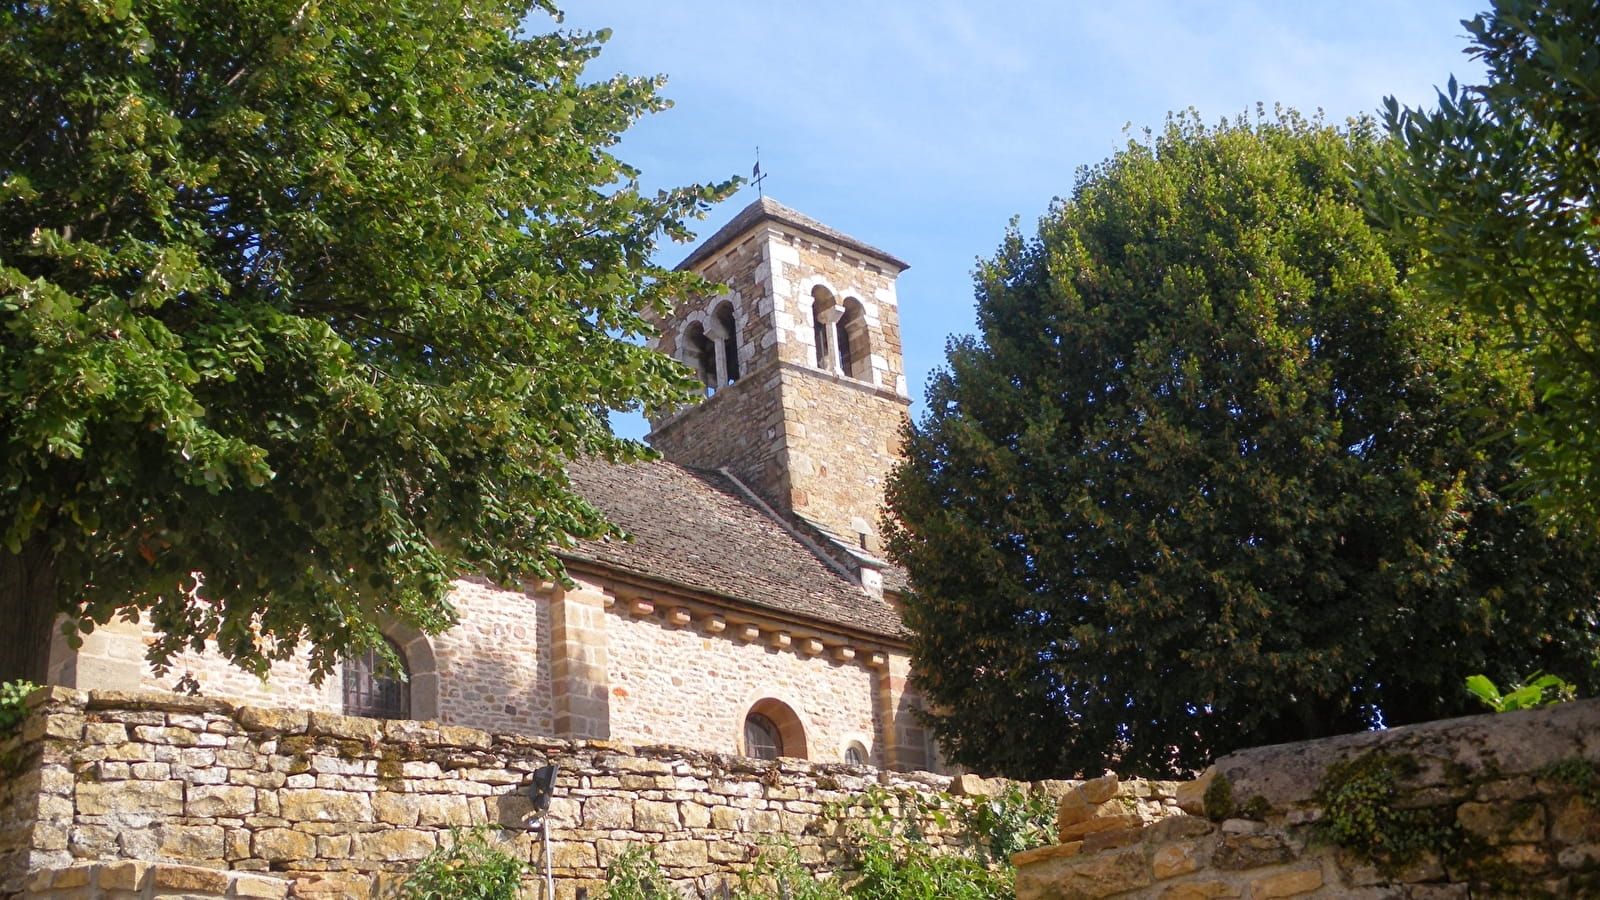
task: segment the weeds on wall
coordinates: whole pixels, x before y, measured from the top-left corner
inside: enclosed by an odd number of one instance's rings
[[[1548,764],[1540,769],[1537,774],[1540,778],[1557,782],[1572,788],[1593,809],[1600,810],[1600,772],[1597,772],[1595,763],[1581,756],[1573,756]]]
[[[971,804],[956,807],[973,849],[984,863],[1009,866],[1010,857],[1016,853],[1053,842],[1057,800],[1042,793],[1026,792],[1018,785],[1010,784],[1004,793],[990,798],[980,798]]]
[[[1466,690],[1496,713],[1536,708],[1576,700],[1576,687],[1557,676],[1540,672],[1535,672],[1522,681],[1511,683],[1503,692],[1487,677],[1480,674],[1467,677],[1465,681]]]
[[[892,791],[875,785],[851,800],[829,805],[823,812],[824,821],[837,824],[839,841],[848,866],[847,895],[854,900],[1008,900],[1013,896],[1010,854],[1048,841],[1048,827],[1038,820],[1046,801],[1014,790],[990,800],[960,801],[946,797],[926,797],[910,791]],[[944,846],[935,846],[927,831],[929,825],[947,834]]]
[[[8,735],[20,725],[27,715],[25,704],[26,698],[40,686],[25,680],[17,680],[0,683],[0,736]]]
[[[771,842],[762,846],[753,865],[739,874],[737,885],[730,893],[716,895],[731,900],[846,900],[847,896],[836,882],[818,877],[807,867],[794,847],[786,842]],[[665,873],[642,846],[635,846],[616,858],[607,869],[606,887],[599,900],[681,900],[682,895],[674,891]]]
[[[494,845],[489,838],[490,829],[482,827],[469,829],[451,829],[449,845],[439,847],[417,863],[410,877],[403,882],[398,891],[398,900],[519,900],[523,876],[529,872],[527,865]]]
[[[1012,900],[1011,854],[1050,842],[1055,802],[1041,794],[1030,794],[1015,786],[993,798],[928,797],[911,791],[874,786],[854,797],[825,806],[821,823],[833,833],[844,869],[838,879],[819,878],[794,846],[781,838],[761,845],[752,865],[741,872],[728,900]],[[513,900],[526,866],[495,848],[481,829],[453,832],[451,844],[421,861],[401,889],[400,900]],[[682,900],[664,871],[642,845],[631,848],[611,862],[599,900]]]
[[[1376,864],[1382,872],[1393,873],[1431,853],[1447,859],[1457,856],[1464,847],[1462,831],[1451,816],[1431,808],[1403,808],[1398,805],[1401,779],[1416,774],[1416,762],[1407,756],[1370,753],[1329,767],[1315,797],[1325,812],[1319,826],[1325,838]]]

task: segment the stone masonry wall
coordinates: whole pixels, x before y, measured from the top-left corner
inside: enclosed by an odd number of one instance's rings
[[[707,629],[707,615],[687,616],[686,600],[629,585],[626,602],[615,602],[608,581],[578,581],[570,591],[547,584],[526,592],[504,590],[476,581],[458,581],[451,598],[461,614],[459,625],[432,637],[396,627],[389,631],[409,663],[411,718],[498,732],[681,744],[719,752],[739,751],[744,718],[756,702],[769,699],[785,704],[798,716],[806,747],[790,754],[824,762],[842,761],[845,746],[858,742],[875,765],[901,769],[931,767],[924,739],[907,731],[914,726],[906,684],[889,677],[904,655],[872,645],[843,647],[821,642],[816,632],[754,627],[746,620],[719,623],[717,633]],[[185,654],[165,677],[154,676],[141,656],[148,636],[136,626],[114,623],[84,644],[125,671],[96,663],[69,687],[113,690],[170,688],[181,674],[194,675],[204,696],[245,704],[291,707],[332,714],[343,712],[341,674],[337,671],[320,686],[312,685],[304,658],[275,666],[271,683],[264,683],[213,655]],[[579,594],[592,606],[582,629],[575,620]],[[553,640],[553,609],[562,610],[563,641]]]
[[[900,432],[909,406],[899,326],[894,267],[770,222],[701,265],[700,274],[728,286],[728,292],[688,302],[657,323],[662,331],[651,346],[682,361],[690,357],[680,340],[690,327],[712,328],[712,311],[726,302],[735,309],[736,343],[743,378],[731,385],[717,386],[704,403],[655,420],[650,442],[670,460],[689,467],[727,468],[781,512],[800,512],[853,542],[866,533],[869,550],[880,550],[877,534],[885,479],[899,457]],[[859,304],[863,330],[850,350],[865,363],[850,378],[817,363],[812,290],[824,289],[840,304]]]
[[[791,510],[827,526],[852,544],[865,534],[865,549],[874,553],[882,551],[880,528],[886,484],[893,467],[901,460],[902,429],[907,420],[908,401],[887,392],[861,385],[839,375],[785,370],[783,382],[784,426],[787,430],[785,465],[790,486]]]
[[[650,618],[634,617],[614,607],[608,628],[612,726],[616,732],[659,743],[684,745],[731,753],[739,751],[745,716],[756,702],[769,697],[787,704],[801,719],[806,741],[805,758],[820,762],[843,762],[845,747],[854,740],[866,748],[873,765],[885,765],[872,727],[877,676],[864,656],[847,661],[805,655],[800,647],[776,647],[767,635],[739,636],[739,625],[719,635],[705,635],[691,626],[673,627],[657,612]]]
[[[839,375],[783,363],[765,366],[676,417],[658,425],[649,440],[670,461],[693,468],[727,468],[767,502],[783,512],[797,512],[824,524],[850,542],[865,530],[871,551],[881,551],[878,534],[886,477],[901,457],[901,430],[906,421],[909,400]]]
[[[460,625],[431,637],[437,658],[439,697],[437,713],[418,714],[414,709],[414,717],[486,730],[544,734],[554,733],[550,649],[550,612],[547,598],[538,594],[504,590],[482,582],[458,581],[450,598],[460,611]]]
[[[36,730],[25,737],[20,732],[0,739],[0,896],[7,896],[6,890],[8,883],[15,888],[29,868],[30,858],[35,848],[34,823],[40,816],[41,778],[40,756],[44,735]],[[46,816],[58,817],[68,812],[63,808],[43,809]],[[29,724],[36,729],[43,723],[30,720]]]
[[[1093,781],[1063,796],[1059,813],[1060,844],[1016,855],[1018,900],[1121,898],[1145,900],[1252,900],[1342,898],[1429,900],[1600,897],[1600,700],[1524,712],[1460,719],[1239,752],[1220,759],[1197,781],[1178,786],[1178,802],[1188,814],[1150,823],[1134,820]]]
[[[125,896],[160,897],[261,897],[313,900],[380,895],[456,826],[499,824],[498,842],[523,860],[536,860],[535,836],[525,829],[531,808],[523,787],[530,773],[551,762],[561,766],[550,817],[557,896],[565,900],[601,887],[605,867],[627,848],[644,844],[679,888],[713,893],[749,861],[763,841],[786,837],[819,872],[829,868],[827,838],[816,825],[824,803],[849,798],[873,783],[921,792],[986,790],[981,778],[889,773],[863,767],[763,761],[673,748],[529,738],[412,721],[380,721],[301,711],[271,710],[154,692],[83,692],[51,687],[35,693],[22,734],[0,743],[12,795],[0,794],[6,814],[36,806],[23,847],[0,857],[0,898]],[[1170,785],[1126,786],[1151,817],[1174,810]],[[1074,783],[1054,783],[1059,794]]]
[[[657,422],[649,438],[651,445],[670,461],[690,468],[711,469],[726,468],[772,506],[787,511],[789,485],[779,459],[787,436],[784,430],[784,410],[779,386],[781,370],[775,362],[747,372],[745,377],[669,420]]]
[[[394,627],[387,632],[405,654],[410,670],[413,717],[485,729],[550,734],[554,723],[549,653],[550,625],[548,599],[538,594],[504,590],[475,579],[456,581],[450,599],[460,613],[461,625],[428,638],[413,629]],[[217,653],[180,653],[168,674],[157,676],[145,661],[144,650],[151,636],[146,628],[118,620],[96,628],[76,654],[59,652],[55,683],[70,687],[159,690],[171,690],[181,676],[192,676],[204,694],[240,703],[292,707],[328,713],[342,712],[341,676],[337,671],[319,685],[313,684],[305,655],[274,665],[266,682],[232,665]]]
[[[56,634],[50,683],[88,689],[108,687],[172,690],[182,676],[192,675],[208,692],[250,703],[291,706],[335,712],[341,706],[335,678],[313,686],[305,655],[272,664],[269,679],[264,681],[236,667],[224,663],[211,642],[212,651],[204,654],[186,650],[174,657],[171,671],[159,676],[147,665],[145,652],[153,637],[148,628],[118,618],[81,637],[82,644],[75,652],[67,648],[62,637]]]

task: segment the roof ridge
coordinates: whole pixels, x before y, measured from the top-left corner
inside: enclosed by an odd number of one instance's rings
[[[575,490],[615,523],[635,537],[630,543],[582,541],[560,551],[562,557],[615,568],[620,572],[692,588],[734,603],[899,640],[905,627],[898,612],[850,572],[851,560],[816,550],[823,537],[778,514],[732,473],[709,468],[694,468],[660,459],[617,464],[590,457],[572,460],[568,470]]]
[[[840,245],[872,259],[887,263],[902,271],[910,268],[909,264],[878,248],[824,224],[772,198],[763,195],[744,208],[676,266],[676,270],[687,270],[704,261],[724,246],[764,221],[772,220]]]
[[[852,582],[860,585],[857,576],[797,529],[794,525],[775,511],[726,467],[719,467],[717,471],[731,482],[750,503],[785,530],[790,535],[831,568]]]

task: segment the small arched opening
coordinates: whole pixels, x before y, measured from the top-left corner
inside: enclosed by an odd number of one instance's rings
[[[753,705],[745,717],[741,750],[744,755],[759,759],[774,760],[780,757],[808,758],[806,735],[798,716],[790,706],[774,698],[764,698]]]
[[[688,327],[685,337],[685,341],[688,359],[686,361],[693,367],[707,389],[708,393],[714,392],[717,386],[717,369],[716,348],[701,323],[695,322]]]
[[[718,306],[714,315],[722,336],[717,342],[721,347],[726,383],[730,384],[738,380],[741,374],[739,365],[737,331],[732,303],[724,302]]]
[[[837,342],[841,373],[849,377],[861,380],[870,380],[870,348],[864,309],[860,301],[855,298],[847,298],[843,305],[844,311],[836,326]]]
[[[818,285],[812,289],[812,306],[813,332],[817,367],[826,371],[837,371],[837,357],[835,343],[836,330],[834,326],[839,316],[839,309],[834,295],[825,287]]]

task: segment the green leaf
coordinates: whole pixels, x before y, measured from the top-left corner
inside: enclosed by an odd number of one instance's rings
[[[1372,184],[1399,151],[1365,121],[1339,129],[1283,111],[1208,128],[1189,114],[1082,174],[1030,232],[1014,226],[976,273],[979,334],[954,338],[927,391],[927,414],[907,431],[907,459],[889,484],[889,552],[912,579],[905,611],[929,722],[948,758],[974,769],[1028,779],[1117,772],[1167,777],[1202,767],[1229,750],[1463,714],[1477,701],[1459,687],[1464,670],[1503,682],[1535,667],[1582,673],[1586,690],[1600,682],[1591,661],[1600,647],[1600,558],[1584,549],[1595,527],[1550,530],[1511,487],[1525,471],[1514,435],[1536,403],[1527,359],[1497,321],[1421,297],[1412,278],[1423,253],[1372,223],[1353,182]]]
[[[611,154],[624,128],[666,105],[653,80],[585,73],[599,40],[581,34],[524,32],[543,3],[455,5],[396,0],[380,15],[352,0],[184,0],[159,5],[109,2],[29,8],[0,17],[0,102],[16,145],[0,163],[0,348],[0,520],[9,523],[0,569],[43,561],[54,589],[0,600],[15,622],[27,604],[89,624],[132,610],[161,630],[150,657],[160,665],[207,633],[241,634],[223,650],[252,672],[308,643],[317,672],[372,641],[374,609],[430,631],[454,620],[446,595],[456,576],[561,577],[553,547],[612,532],[595,509],[568,492],[560,467],[575,455],[630,459],[647,451],[610,433],[604,410],[679,406],[692,396],[678,366],[637,343],[661,305],[706,287],[697,277],[651,264],[659,235],[681,235],[733,182],[639,194],[632,169]],[[528,123],[560,122],[535,136]]]

